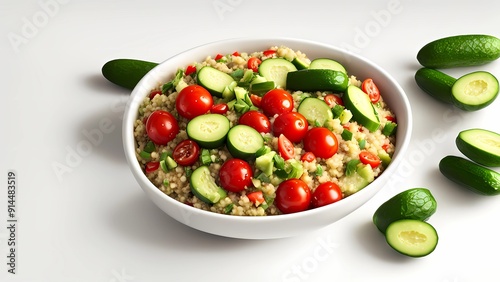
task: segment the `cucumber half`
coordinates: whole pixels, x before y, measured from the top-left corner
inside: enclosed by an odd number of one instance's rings
[[[483,129],[475,128],[477,129],[470,129],[461,131],[456,138],[456,146],[463,154],[473,161],[486,166],[493,167],[500,167],[500,134]]]
[[[369,96],[358,87],[353,85],[347,86],[347,91],[343,97],[344,103],[346,108],[351,111],[353,115],[353,119],[365,127],[371,132],[376,131],[380,126],[380,121],[377,113],[373,105],[370,100]]]
[[[206,115],[201,115],[194,118],[187,123],[186,131],[189,138],[197,142],[201,147],[209,149],[217,148],[223,145],[226,139],[226,137],[230,128],[230,123],[228,119],[224,115],[218,114],[204,114]]]
[[[403,219],[394,222],[389,225],[386,231],[385,235],[387,243],[395,250],[402,254],[413,257],[423,257],[433,252],[437,246],[438,240],[438,235],[434,227],[428,223],[423,221],[411,219]]]
[[[295,71],[297,70],[296,66],[288,60],[281,58],[273,58],[269,59],[263,60],[258,69],[259,74],[265,78],[269,81],[274,81],[277,87],[281,88],[286,89],[287,83],[287,76],[288,72]]]
[[[452,98],[451,91],[453,85],[457,79],[446,74],[440,71],[435,69],[425,68],[420,68],[415,74],[415,79],[416,83],[423,91],[431,96],[436,99],[448,104],[452,104],[453,102]]]
[[[451,91],[454,105],[459,108],[466,111],[474,111],[479,110],[491,104],[496,99],[499,89],[499,83],[495,76],[488,72],[484,71],[477,71],[465,75],[457,79],[457,80],[453,85]]]

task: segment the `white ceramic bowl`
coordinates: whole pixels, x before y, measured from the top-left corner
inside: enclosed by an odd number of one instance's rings
[[[125,154],[131,170],[138,183],[151,200],[168,215],[187,226],[209,233],[227,237],[249,239],[261,239],[280,238],[294,236],[325,227],[346,216],[361,206],[369,200],[381,189],[397,168],[409,143],[412,129],[412,118],[410,105],[404,91],[388,73],[378,66],[366,59],[336,47],[320,43],[302,40],[283,38],[241,38],[220,41],[207,44],[183,52],[168,59],[149,72],[138,84],[132,92],[130,99],[125,110],[123,125],[123,138]],[[149,181],[141,169],[134,153],[135,148],[133,132],[133,123],[137,116],[138,106],[146,95],[159,83],[167,81],[172,77],[179,66],[184,66],[196,61],[203,61],[207,55],[234,53],[234,51],[251,52],[268,49],[272,45],[278,46],[283,45],[304,52],[310,58],[326,57],[336,59],[345,66],[350,74],[356,75],[359,79],[370,77],[374,79],[383,94],[384,99],[397,116],[398,124],[396,147],[392,162],[386,170],[372,183],[360,191],[334,204],[293,214],[259,217],[234,216],[214,213],[197,209],[174,200],[162,192]]]

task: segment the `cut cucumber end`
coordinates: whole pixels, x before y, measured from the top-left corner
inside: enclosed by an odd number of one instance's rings
[[[432,97],[438,100],[448,104],[452,104],[453,102],[451,91],[453,85],[456,81],[456,79],[438,70],[427,68],[420,68],[415,74],[415,79],[416,83],[424,92],[428,94]]]
[[[451,90],[452,92],[452,97],[454,105],[459,108],[466,111],[474,111],[482,109],[491,104],[497,97],[499,89],[499,83],[495,76],[488,72],[484,71],[477,71],[465,75],[457,79],[457,80],[453,85]]]
[[[491,131],[475,128],[477,129],[470,129],[461,131],[456,138],[456,146],[463,154],[473,161],[480,164],[491,167],[500,167],[500,134]]]
[[[413,257],[422,257],[428,255],[434,251],[438,243],[438,235],[434,227],[430,224],[424,221],[409,219],[403,219],[391,223],[388,227],[385,234],[387,243],[396,251],[402,254]]]

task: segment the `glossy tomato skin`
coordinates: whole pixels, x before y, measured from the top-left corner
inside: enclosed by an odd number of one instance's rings
[[[280,183],[276,191],[276,197],[274,202],[276,206],[281,212],[286,214],[298,212],[307,210],[310,206],[311,202],[311,193],[310,189],[305,182],[299,179],[289,179]]]
[[[315,208],[327,205],[338,201],[343,198],[341,189],[336,183],[329,181],[321,184],[316,188],[312,194],[312,206]]]
[[[252,185],[252,181],[253,173],[252,169],[248,162],[240,159],[234,158],[226,161],[221,167],[219,172],[219,176],[220,184],[222,188],[228,191],[235,192],[239,192],[244,190]]]
[[[300,142],[305,136],[308,130],[308,123],[306,118],[301,114],[297,112],[288,112],[282,114],[275,118],[273,125],[273,130],[274,136],[279,136],[282,134],[286,136],[291,142],[296,143]]]
[[[149,138],[156,144],[161,145],[165,145],[169,142],[174,139],[179,132],[179,127],[177,121],[173,115],[168,112],[161,110],[156,110],[147,118],[146,123],[146,131]]]
[[[381,163],[381,159],[375,154],[371,152],[364,150],[359,153],[359,156],[360,160],[363,164],[367,164],[374,168],[378,167]]]
[[[311,152],[317,157],[326,159],[331,157],[337,152],[338,148],[338,140],[334,133],[328,129],[323,127],[315,127],[308,131],[304,139],[304,149],[309,152]]]
[[[295,154],[295,147],[294,145],[285,135],[281,134],[278,138],[278,150],[281,157],[285,160],[291,159],[294,158]]]
[[[294,104],[292,95],[288,92],[282,89],[273,89],[264,94],[260,103],[260,107],[267,116],[271,117],[277,114],[279,115],[286,112],[290,112],[293,110]]]
[[[269,133],[271,130],[271,124],[267,116],[262,113],[258,111],[252,110],[250,110],[242,115],[239,119],[239,124],[247,125],[253,128],[259,132],[262,133]]]
[[[213,99],[211,94],[204,87],[197,85],[189,85],[182,89],[178,94],[176,101],[176,108],[180,116],[185,117],[183,118],[191,119],[195,117],[206,113],[210,111],[213,105]]]
[[[380,97],[380,92],[377,86],[371,78],[366,78],[362,83],[361,87],[364,92],[369,96],[372,103],[376,103],[379,101]]]
[[[198,144],[194,141],[189,139],[187,139],[180,142],[174,149],[172,155],[173,159],[181,166],[189,166],[194,164],[198,160],[200,152],[200,148]]]

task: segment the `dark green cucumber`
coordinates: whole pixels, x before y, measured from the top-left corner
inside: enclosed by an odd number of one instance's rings
[[[346,74],[340,71],[333,70],[329,69],[305,69],[301,70],[288,72],[286,79],[286,83],[287,89],[293,90],[310,91],[325,91],[344,92],[347,88],[349,81],[349,79]]]
[[[456,138],[456,146],[464,155],[473,161],[486,166],[493,167],[500,167],[500,134],[488,130],[477,128],[471,129],[461,131]]]
[[[415,79],[416,83],[423,91],[431,96],[436,99],[449,104],[453,103],[451,91],[452,87],[456,80],[456,78],[452,77],[447,74],[435,69],[425,68],[420,68],[415,74]]]
[[[103,66],[101,70],[104,77],[111,82],[122,87],[132,90],[141,79],[152,69],[158,65],[157,63],[133,59],[117,59],[106,62]]]
[[[214,204],[226,197],[227,194],[225,190],[218,186],[215,182],[215,180],[210,173],[210,169],[206,166],[200,166],[191,173],[190,180],[190,186],[191,190],[195,196],[204,202],[211,204]]]
[[[389,225],[386,231],[385,235],[387,243],[395,250],[400,253],[412,257],[423,257],[433,252],[437,246],[438,240],[438,235],[434,227],[430,224],[423,221],[411,219],[403,219],[394,222]]]
[[[457,79],[453,85],[451,90],[452,96],[452,101],[455,106],[466,111],[476,111],[484,108],[491,104],[495,100],[498,95],[499,89],[499,83],[495,76],[488,72],[484,71],[477,71],[475,72],[469,73]]]
[[[480,34],[470,34],[468,35],[459,35],[442,38],[431,42],[422,47],[417,54],[417,59],[422,66],[430,68],[446,68],[482,65],[500,58],[500,39],[493,36]]]
[[[343,97],[344,102],[346,109],[352,111],[353,119],[365,127],[371,132],[376,131],[380,126],[380,121],[377,113],[368,95],[364,92],[358,87],[353,85],[349,85]]]
[[[443,175],[452,181],[474,192],[484,195],[491,196],[500,194],[500,173],[482,166],[462,157],[454,156],[445,156],[439,163],[439,170]]]

